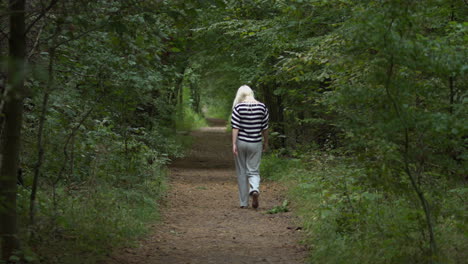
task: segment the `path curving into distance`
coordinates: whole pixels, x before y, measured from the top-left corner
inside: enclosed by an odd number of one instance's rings
[[[266,214],[266,211],[282,203],[283,199],[281,184],[262,180],[261,187],[260,205],[259,209],[239,209],[237,185],[234,163],[231,150],[230,134],[226,132],[224,120],[208,119],[210,126],[191,133],[194,139],[191,151],[185,158],[175,161],[170,165],[169,188],[167,205],[162,209],[162,222],[154,225],[149,236],[136,248],[127,248],[113,255],[106,263],[156,264],[215,263],[283,263],[288,264],[305,263],[307,252],[299,243],[301,232],[296,230],[295,219],[290,212],[277,214]]]

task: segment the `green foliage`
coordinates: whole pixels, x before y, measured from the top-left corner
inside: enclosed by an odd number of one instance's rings
[[[179,118],[177,120],[176,126],[177,130],[186,131],[188,131],[207,126],[206,120],[199,114],[195,112],[190,108],[184,108],[186,109],[180,111],[184,112],[182,114],[178,113]]]
[[[205,124],[195,103],[185,104],[178,101],[181,83],[190,88],[184,96],[184,102],[199,101],[196,75],[190,72],[188,62],[187,14],[178,7],[191,8],[189,4],[154,1],[137,2],[133,1],[87,1],[59,2],[31,29],[30,36],[35,42],[29,61],[32,72],[26,84],[31,93],[25,102],[25,114],[22,135],[23,145],[21,163],[25,185],[18,194],[19,202],[20,227],[24,248],[36,253],[37,258],[46,263],[92,263],[115,247],[130,243],[145,232],[147,223],[157,221],[158,205],[165,191],[165,167],[170,159],[180,157],[190,140],[185,136],[175,133],[178,107],[184,112],[183,129],[191,129]],[[29,200],[37,166],[39,163],[35,224],[29,222]],[[42,161],[37,160],[39,153],[45,153]],[[41,144],[37,137],[42,133]]]
[[[80,249],[88,249],[104,239],[110,243],[98,248],[98,253],[138,231],[154,205],[148,198],[151,189],[158,197],[163,191],[162,172],[167,161],[183,154],[181,142],[188,140],[176,130],[186,131],[205,125],[203,115],[227,119],[230,115],[235,91],[242,84],[252,85],[258,99],[266,103],[270,111],[271,146],[274,154],[265,156],[262,163],[262,178],[291,182],[291,200],[304,220],[313,263],[462,263],[466,249],[465,205],[467,165],[466,136],[468,128],[466,124],[467,51],[467,7],[463,1],[374,1],[317,0],[257,1],[66,1],[55,6],[31,30],[30,68],[34,73],[25,85],[32,93],[25,102],[22,163],[26,188],[31,187],[36,164],[42,164],[39,181],[38,225],[27,227],[29,190],[21,189],[19,209],[22,230],[37,227],[37,237],[58,245],[63,241],[79,241]],[[42,116],[44,120],[43,143],[45,157],[42,163],[38,162],[39,145],[37,138]],[[122,204],[122,210],[114,210],[116,201]],[[52,250],[42,254],[45,259],[54,254]],[[110,230],[117,222],[123,229]],[[42,243],[33,240],[32,249]],[[274,212],[288,209],[279,205]],[[90,225],[93,216],[99,225]],[[128,227],[125,221],[137,223]]]
[[[40,197],[44,197],[39,202],[39,208],[38,223],[36,227],[33,243],[40,254],[40,259],[47,263],[94,263],[113,248],[131,244],[133,240],[145,234],[148,230],[148,222],[154,222],[158,217],[158,201],[163,193],[164,185],[159,178],[139,185],[135,185],[131,188],[113,187],[103,183],[97,184],[93,187],[85,186],[74,186],[68,189],[62,188],[55,190],[59,200],[58,208],[54,208],[53,201],[47,193],[43,192],[39,193]],[[28,196],[20,196],[20,202],[27,202]],[[76,254],[80,254],[80,260],[76,259]]]
[[[190,93],[190,88],[186,86],[182,86],[182,102],[180,102],[177,109],[175,121],[176,123],[176,129],[182,131],[190,131],[198,128],[208,126],[201,112],[197,112],[194,106],[194,102]],[[187,74],[184,76],[188,76],[190,79],[190,75]]]
[[[214,118],[222,119],[227,120],[225,119],[230,119],[231,111],[227,111],[224,105],[215,105],[209,104],[206,111],[206,116],[208,116]]]
[[[280,179],[290,186],[289,198],[303,222],[308,244],[313,249],[310,256],[311,263],[427,263],[428,259],[426,247],[423,242],[426,238],[424,234],[424,217],[417,204],[396,192],[387,192],[388,186],[382,185],[376,187],[369,184],[368,179],[372,174],[355,159],[347,158],[321,153],[315,153],[304,157],[308,168],[300,168],[290,165],[288,170],[274,171],[269,177]],[[440,240],[450,242],[442,244],[444,255],[439,256],[439,261],[446,263],[462,263],[465,257],[463,252],[467,250],[464,236],[466,229],[464,215],[452,214],[460,209],[454,210],[449,209],[438,220],[439,226],[437,235]],[[449,190],[440,202],[444,204],[458,204],[460,197],[454,193],[462,191],[452,184],[446,182],[443,187]]]
[[[156,133],[146,137],[144,130],[136,132],[127,139],[112,131],[111,123],[99,122],[93,130],[82,130],[76,137],[84,137],[81,141],[75,143],[74,152],[74,167],[72,172],[68,171],[63,179],[58,179],[56,174],[41,179],[44,183],[38,195],[36,222],[31,243],[34,248],[38,248],[39,257],[49,263],[76,263],[75,255],[79,254],[86,259],[86,263],[91,263],[117,246],[127,245],[147,231],[147,223],[156,221],[158,213],[158,204],[165,192],[165,165],[169,155],[155,150],[158,146],[162,146],[173,156],[182,155],[181,150],[171,147],[170,141],[160,145],[161,140]],[[29,206],[29,190],[23,188],[19,197],[19,211],[22,223],[27,223]],[[58,164],[46,163],[45,172],[60,171],[62,159]],[[52,185],[58,180],[62,180],[66,183]],[[58,141],[56,146],[61,146],[62,142]]]
[[[221,103],[225,97],[233,98],[235,90],[242,83],[250,84],[270,109],[272,146],[280,155],[264,158],[261,175],[276,180],[289,176],[298,180],[297,196],[309,199],[311,204],[301,203],[309,214],[304,216],[305,221],[311,221],[314,261],[321,263],[409,263],[462,262],[462,254],[452,253],[467,239],[457,235],[467,231],[454,228],[467,220],[457,208],[467,208],[453,194],[466,187],[466,88],[467,84],[466,5],[461,1],[337,1],[272,1],[268,3],[261,1],[240,1],[213,7],[218,13],[208,15],[213,19],[197,29],[198,38],[214,40],[202,43],[199,61],[207,80],[213,83]],[[283,158],[293,156],[303,159],[308,170],[301,172],[291,168],[291,162]],[[316,150],[334,153],[324,160],[313,158]],[[312,166],[326,166],[322,176]],[[322,204],[328,205],[323,209],[314,207]],[[227,110],[230,100],[224,99]],[[316,224],[312,222],[324,218]]]
[[[263,156],[261,161],[260,170],[262,178],[272,180],[279,180],[287,176],[287,174],[291,172],[291,170],[295,169],[299,169],[302,167],[301,160],[297,159],[286,158],[280,155],[272,153],[272,154]]]
[[[288,212],[289,210],[288,208],[289,202],[288,200],[284,200],[282,204],[278,206],[276,206],[271,209],[267,211],[267,214],[275,214],[284,212]]]

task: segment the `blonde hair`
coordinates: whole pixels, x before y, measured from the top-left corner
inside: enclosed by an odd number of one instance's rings
[[[238,104],[242,102],[253,102],[251,103],[257,102],[254,97],[254,93],[252,89],[248,86],[246,85],[242,85],[238,90],[236,94],[236,96],[233,102],[233,108]]]

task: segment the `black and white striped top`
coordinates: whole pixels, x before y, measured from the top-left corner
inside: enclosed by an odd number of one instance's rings
[[[267,108],[263,103],[257,102],[259,103],[240,103],[234,106],[231,118],[231,124],[233,129],[239,129],[238,139],[247,142],[262,142],[262,137],[261,132],[268,128],[269,113]]]

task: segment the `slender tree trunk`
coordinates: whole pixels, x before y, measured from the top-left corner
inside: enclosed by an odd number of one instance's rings
[[[7,90],[5,86],[0,86],[0,113],[3,113],[3,110],[6,102]],[[3,137],[4,125],[5,119],[3,115],[0,115],[0,143],[1,145],[1,140]],[[1,167],[1,160],[0,162],[0,169]]]
[[[65,172],[66,172],[67,166],[69,159],[68,149],[70,142],[75,139],[74,138],[79,129],[92,112],[94,108],[97,105],[95,105],[89,109],[82,117],[76,126],[72,128],[72,129],[65,141],[65,144],[63,148],[64,158],[63,164],[59,172],[57,177],[52,181],[53,200],[54,216],[54,222],[57,218],[58,212],[58,202],[56,189],[59,182],[64,176]]]
[[[53,82],[53,63],[55,56],[55,49],[51,49],[50,53],[48,71],[49,76],[47,86],[44,92],[43,100],[41,110],[41,114],[39,122],[38,132],[37,136],[38,154],[37,162],[34,169],[33,183],[30,198],[30,210],[29,214],[30,220],[30,226],[34,225],[35,219],[35,203],[37,191],[38,181],[40,175],[44,157],[43,134],[44,124],[46,119],[49,97],[51,89]]]
[[[63,148],[64,157],[64,161],[62,166],[59,172],[57,177],[53,182],[54,186],[58,184],[58,183],[63,177],[67,169],[67,165],[69,164],[69,159],[70,159],[69,155],[68,150],[70,143],[74,141],[74,138],[79,129],[90,115],[94,109],[95,105],[94,105],[83,115],[76,126],[72,128],[70,133],[67,137],[65,141],[65,144]],[[54,201],[55,203],[55,198]]]
[[[74,173],[74,169],[75,153],[75,148],[74,150],[75,144],[75,137],[74,135],[71,139],[71,146],[70,161],[70,165],[69,174],[68,178],[73,177]]]
[[[175,118],[177,119],[172,122],[174,133],[177,129],[177,124],[178,122],[183,120],[184,116],[183,97],[183,85],[185,76],[185,72],[187,68],[185,66],[181,73],[181,76],[177,83],[175,98],[176,113]]]
[[[454,81],[454,77],[452,76],[450,76],[448,82],[449,80],[449,110],[450,114],[453,114],[453,107],[455,95]],[[455,21],[455,7],[453,3],[453,1],[451,5],[451,10],[450,21]]]
[[[389,60],[389,65],[387,69],[387,79],[384,85],[386,92],[387,96],[390,100],[395,111],[398,117],[404,126],[404,139],[405,137],[403,154],[404,162],[404,169],[410,181],[412,186],[420,201],[422,209],[424,211],[427,228],[429,235],[430,259],[430,263],[435,263],[438,256],[437,245],[435,238],[434,231],[434,225],[432,221],[432,213],[428,202],[423,191],[417,181],[413,173],[410,168],[410,162],[409,157],[410,149],[409,130],[406,121],[403,117],[401,113],[401,109],[398,104],[394,97],[390,92],[391,80],[394,74],[394,70],[395,66],[393,56]]]
[[[199,114],[201,113],[200,100],[200,91],[199,86],[193,83],[190,83],[191,99],[193,103],[192,104],[192,108],[195,112]]]
[[[275,130],[282,136],[279,140],[279,146],[274,147],[285,147],[286,143],[284,135],[285,135],[285,124],[283,99],[281,95],[275,95],[274,92],[275,86],[274,88],[271,84],[267,84],[262,86],[263,96],[264,102],[269,110],[270,116],[270,122],[275,125]]]
[[[20,147],[20,136],[22,120],[24,89],[24,75],[25,53],[26,40],[25,31],[25,0],[9,0],[10,22],[9,57],[7,95],[3,111],[4,117],[4,128],[1,149],[0,190],[0,234],[1,242],[2,260],[8,263],[9,259],[19,248],[19,241],[17,237],[17,217],[16,208],[17,176]]]
[[[450,92],[449,99],[449,111],[452,115],[453,113],[453,109],[455,94],[454,81],[454,77],[450,76],[449,79],[449,88]]]
[[[272,87],[268,84],[262,86],[264,103],[265,103],[269,110],[270,116],[270,120],[273,124],[274,123],[280,122],[280,115],[279,111],[280,111],[277,98],[273,93],[274,88]]]
[[[277,95],[276,98],[277,98],[278,112],[278,113],[279,133],[282,135],[281,140],[281,147],[285,148],[286,146],[286,137],[285,139],[286,133],[285,123],[284,114],[284,110],[283,99],[281,95]]]

